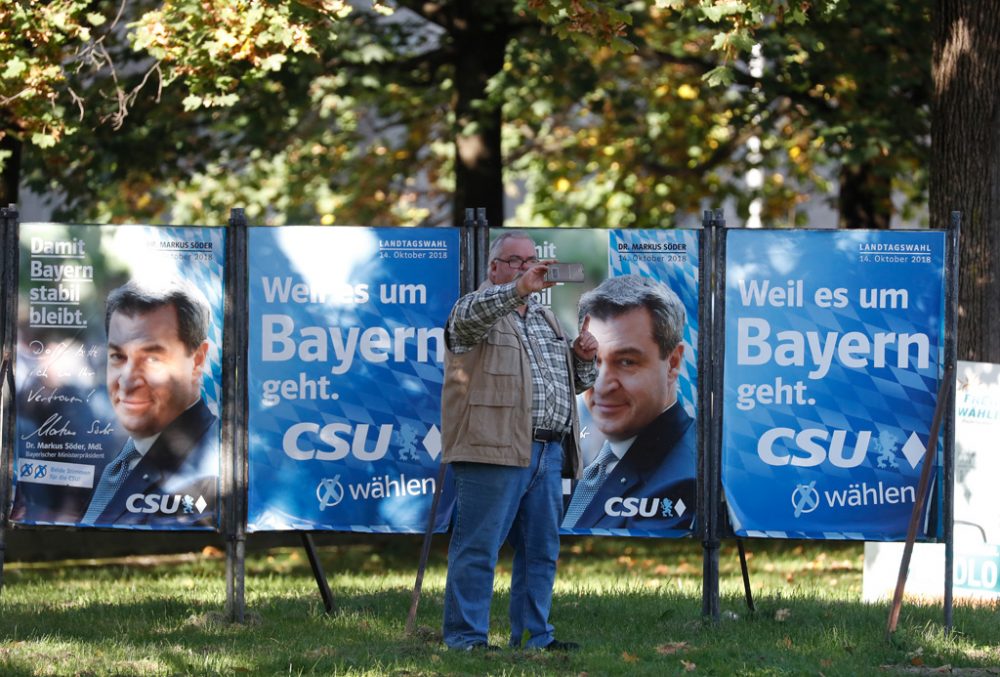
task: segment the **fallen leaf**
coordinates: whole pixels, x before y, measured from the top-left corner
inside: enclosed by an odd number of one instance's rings
[[[225,556],[225,553],[221,550],[215,547],[209,545],[204,547],[201,552],[202,556],[212,558],[221,558]]]
[[[686,672],[691,672],[695,671],[697,666],[694,662],[690,662],[682,659],[681,662]]]
[[[918,656],[911,659],[910,663],[915,666],[923,666],[924,662],[922,658]]]
[[[821,659],[820,663],[821,667],[831,667],[833,663],[832,659]]]
[[[778,609],[775,613],[775,620],[779,622],[784,622],[790,617],[791,613],[790,609],[786,608],[781,608],[783,609]]]
[[[688,646],[688,642],[672,642],[656,647],[656,651],[661,655],[670,655],[686,649]]]
[[[622,660],[627,663],[636,663],[639,661],[639,657],[635,654],[632,654],[626,651],[622,651]]]
[[[793,644],[792,640],[789,636],[785,636],[782,643],[787,648],[791,648]]]

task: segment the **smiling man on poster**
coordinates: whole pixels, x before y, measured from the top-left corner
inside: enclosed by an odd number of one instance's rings
[[[108,342],[107,391],[119,425],[130,435],[121,450],[103,470],[81,523],[98,526],[129,524],[209,525],[214,524],[218,477],[219,430],[217,417],[210,411],[201,393],[208,346],[209,305],[199,291],[189,284],[180,280],[154,286],[132,281],[112,291],[108,296],[105,320]]]
[[[562,524],[563,529],[581,530],[590,528],[656,530],[691,528],[695,512],[697,455],[696,425],[677,398],[677,384],[684,356],[683,331],[687,315],[678,296],[661,282],[635,275],[611,278],[581,297],[578,314],[591,317],[590,330],[598,341],[597,380],[582,396],[596,427],[607,439],[599,454],[584,471],[584,478],[576,485]]]

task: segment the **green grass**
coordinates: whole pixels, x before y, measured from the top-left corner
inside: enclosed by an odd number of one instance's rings
[[[749,542],[750,571],[758,611],[747,613],[735,548],[728,544],[721,551],[723,620],[716,625],[701,618],[701,549],[697,542],[565,538],[552,615],[558,638],[580,642],[583,650],[566,655],[506,650],[498,654],[450,652],[441,643],[439,630],[445,570],[446,538],[435,540],[414,637],[403,634],[420,542],[413,537],[378,537],[366,542],[345,535],[344,544],[324,547],[320,552],[338,607],[332,615],[325,614],[303,550],[289,548],[251,554],[247,567],[248,622],[240,627],[224,622],[224,562],[218,555],[35,564],[7,563],[0,601],[0,675],[258,675],[646,674],[785,675],[929,674],[946,665],[959,674],[1000,674],[1000,606],[955,606],[955,632],[944,634],[940,606],[906,603],[893,641],[884,638],[888,607],[860,603],[862,546],[848,543]],[[496,581],[491,642],[505,646],[510,558],[504,556]]]

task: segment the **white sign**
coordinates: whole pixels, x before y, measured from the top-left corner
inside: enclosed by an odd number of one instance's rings
[[[959,361],[956,386],[954,521],[954,554],[953,587],[955,597],[1000,598],[1000,500],[995,489],[996,478],[1000,476],[1000,365]],[[903,543],[865,543],[863,600],[892,599],[903,551]],[[944,544],[916,544],[912,556],[905,590],[908,595],[941,598],[944,586]]]

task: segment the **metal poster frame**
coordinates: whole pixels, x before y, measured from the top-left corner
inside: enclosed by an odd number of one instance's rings
[[[941,471],[936,481],[942,492],[942,540],[945,545],[945,572],[943,610],[945,630],[951,631],[953,618],[952,579],[953,566],[954,444],[954,388],[945,387],[944,379],[953,378],[957,364],[957,322],[959,247],[961,212],[952,212],[949,230],[945,231],[943,274],[943,351],[938,377],[942,382],[935,408],[935,419],[941,418],[943,431],[927,441],[928,458],[939,438],[943,438]],[[723,444],[721,407],[723,394],[725,346],[725,297],[728,233],[722,220],[722,230],[717,233],[714,253],[715,277],[713,325],[715,340],[713,372],[713,391],[718,394],[719,408],[711,423],[713,431],[712,454],[720,465]],[[716,486],[720,493],[715,505],[721,512],[719,530],[725,538],[736,538],[728,513],[723,507],[725,501],[720,472]],[[713,571],[706,565],[703,614],[717,619],[717,608],[712,614],[710,590],[717,590],[717,568]],[[753,609],[748,575],[741,543],[737,537],[743,569],[748,606]],[[900,586],[897,593],[900,601],[905,580],[905,555],[900,574]],[[913,509],[915,519],[923,501],[918,500]],[[708,462],[705,473],[715,472]],[[891,617],[889,635],[895,627]],[[932,425],[932,431],[937,432],[937,427]]]
[[[12,497],[13,447],[15,420],[15,401],[13,372],[14,362],[13,337],[16,318],[18,251],[19,216],[16,205],[0,208],[0,226],[2,230],[0,241],[4,253],[0,255],[2,295],[0,322],[0,349],[2,353],[2,368],[0,372],[0,443],[0,593],[3,587],[7,537],[6,533],[9,527],[9,507]]]
[[[699,243],[698,302],[698,472],[697,524],[693,534],[702,541],[703,566],[702,615],[717,622],[720,618],[719,557],[722,538],[737,540],[747,605],[754,610],[743,541],[736,537],[728,518],[721,479],[723,435],[727,228],[722,209],[704,211]],[[226,614],[233,623],[246,622],[245,578],[247,529],[249,288],[248,225],[244,210],[232,209],[226,232],[223,314],[221,452],[220,531],[226,542]],[[13,373],[17,309],[20,222],[16,205],[0,209],[0,243],[5,248],[0,260],[3,298],[0,308],[0,339],[3,364],[9,368],[0,375],[4,387],[0,457],[0,591],[3,584],[3,570],[10,517],[16,415]],[[946,548],[944,613],[946,629],[952,626],[954,427],[954,390],[936,405],[949,407],[943,417],[943,470],[937,481],[943,492],[943,538]],[[470,291],[486,276],[490,229],[484,209],[466,209],[465,224],[460,227],[459,266],[461,294]],[[954,211],[946,240],[944,276],[944,351],[941,368],[944,374],[957,365],[956,323],[957,319],[960,213]],[[406,626],[412,632],[446,466],[442,465],[418,562],[416,582]],[[334,609],[333,598],[309,531],[299,531],[327,612]]]

